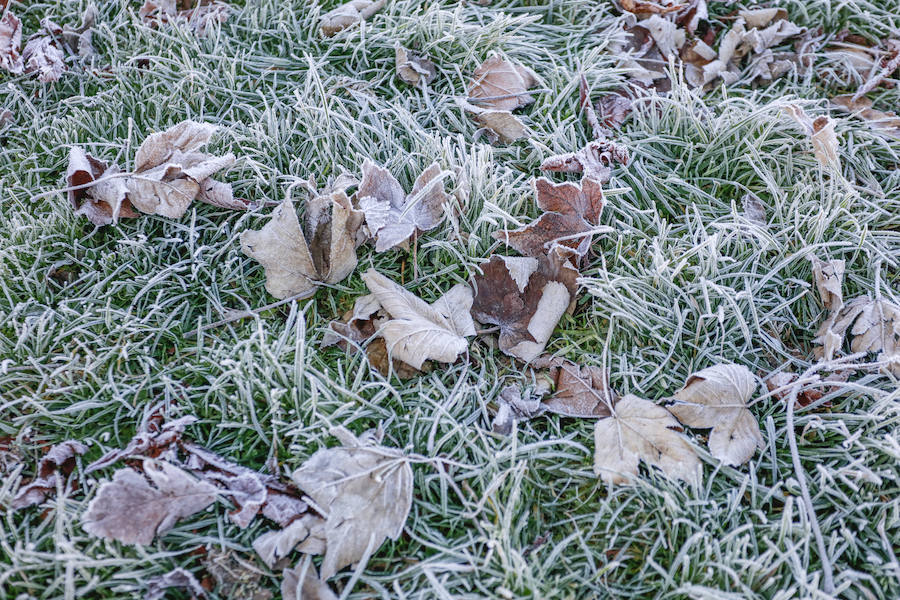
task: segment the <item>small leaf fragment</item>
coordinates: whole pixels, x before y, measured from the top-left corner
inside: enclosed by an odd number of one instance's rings
[[[322,16],[319,26],[322,36],[331,37],[342,31],[367,19],[377,13],[385,5],[385,0],[351,0],[333,9]]]
[[[427,84],[433,80],[436,74],[436,69],[434,63],[427,58],[411,51],[397,43],[395,46],[395,65],[398,77],[407,84],[418,87],[420,83]]]
[[[42,503],[49,497],[56,494],[58,478],[65,478],[75,468],[75,456],[84,454],[87,450],[87,446],[75,440],[68,440],[53,446],[39,462],[36,475],[32,481],[20,488],[10,504],[10,508],[14,511]]]

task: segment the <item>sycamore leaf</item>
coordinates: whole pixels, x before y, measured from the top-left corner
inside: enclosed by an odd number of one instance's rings
[[[209,482],[196,479],[180,468],[166,462],[147,459],[143,465],[144,474],[129,468],[120,469],[114,473],[113,479],[102,484],[95,497],[90,503],[84,517],[83,527],[89,534],[130,544],[150,544],[156,535],[162,535],[174,526],[177,521],[202,510],[214,502],[217,495],[217,488]]]
[[[838,310],[843,306],[842,285],[845,268],[845,260],[836,260],[822,261],[813,255],[811,259],[814,278],[821,299],[827,310],[832,311]]]
[[[281,586],[282,600],[338,600],[338,598],[325,582],[320,579],[311,560],[306,559],[292,569],[283,569],[283,580]]]
[[[476,335],[470,311],[473,300],[471,287],[459,283],[430,305],[402,287],[370,268],[362,277],[371,292],[391,318],[380,327],[379,335],[384,338],[389,355],[419,369],[426,360],[453,363],[461,353],[467,350],[469,343],[466,337]]]
[[[365,20],[377,13],[385,5],[385,0],[350,0],[326,13],[322,17],[319,26],[321,32],[324,36],[331,37],[339,32]]]
[[[739,465],[748,461],[763,442],[757,420],[746,406],[757,386],[757,381],[747,368],[736,364],[720,364],[702,370],[690,376],[684,387],[673,396],[677,402],[667,408],[684,424],[696,428],[713,428],[708,441],[712,456],[730,465]]]
[[[381,252],[404,244],[417,231],[425,231],[437,227],[445,216],[444,204],[450,200],[443,187],[440,166],[435,162],[422,172],[416,180],[410,193],[406,194],[400,184],[390,172],[367,159],[362,166],[363,176],[354,198],[360,209],[364,213],[367,226],[376,241],[376,251]]]
[[[53,446],[39,462],[36,475],[32,481],[20,488],[9,506],[13,511],[39,504],[57,492],[57,483],[60,478],[64,481],[67,476],[72,472],[75,466],[75,456],[84,454],[88,447],[78,441],[68,440]]]
[[[801,125],[810,137],[816,159],[824,167],[831,167],[840,171],[840,159],[838,154],[839,144],[834,128],[834,121],[829,117],[824,115],[811,119],[799,105],[790,104],[785,107],[785,112]]]
[[[277,298],[312,295],[320,284],[333,284],[343,281],[357,266],[356,241],[357,231],[362,223],[362,215],[352,207],[349,199],[341,189],[328,196],[318,196],[308,202],[305,218],[306,227],[302,230],[291,199],[287,199],[276,208],[271,219],[261,230],[243,232],[240,237],[242,252],[264,265],[266,276],[266,289]]]
[[[13,74],[21,74],[24,69],[24,65],[22,57],[20,53],[22,34],[22,27],[21,22],[11,11],[7,10],[0,18],[0,67]]]
[[[610,417],[598,420],[594,429],[595,446],[594,473],[609,484],[626,483],[637,475],[640,460],[659,468],[666,476],[693,482],[699,481],[701,463],[691,444],[676,430],[680,424],[668,410],[651,402],[629,394],[616,403]]]
[[[584,177],[603,183],[609,182],[611,174],[611,167],[615,162],[626,166],[629,161],[628,151],[622,146],[608,139],[590,141],[584,148],[576,152],[552,156],[546,159],[540,166],[541,170],[572,173],[583,173]]]
[[[503,352],[527,362],[535,359],[542,353],[558,321],[574,302],[577,286],[578,272],[570,262],[567,254],[555,247],[547,256],[535,257],[506,257],[495,255],[481,267],[483,273],[472,278],[476,293],[472,307],[472,314],[479,322],[500,325],[499,345]]]
[[[85,215],[92,224],[100,226],[116,223],[119,218],[135,218],[140,215],[133,210],[127,196],[128,190],[124,177],[114,177],[121,172],[117,166],[109,166],[104,162],[87,154],[80,147],[71,147],[66,177],[67,187],[75,187],[95,183],[89,187],[68,191],[68,199],[77,215]]]
[[[500,111],[511,111],[534,102],[534,98],[525,91],[537,84],[537,77],[531,70],[498,56],[492,56],[481,64],[475,71],[467,92],[469,102],[476,104],[480,107]]]
[[[325,528],[325,555],[321,567],[322,578],[326,580],[346,566],[356,563],[368,552],[374,552],[387,537],[396,541],[401,534],[412,503],[413,489],[412,470],[409,463],[398,450],[378,445],[369,445],[341,426],[331,432],[342,441],[343,447],[320,449],[292,474],[294,481],[313,501],[327,513]]]
[[[618,394],[608,386],[608,373],[600,367],[592,366],[580,366],[565,359],[540,357],[531,363],[534,368],[547,368],[554,385],[554,393],[542,403],[546,411],[569,417],[588,418],[601,418],[610,416],[612,408],[619,399]]]
[[[166,595],[166,590],[173,588],[181,588],[187,590],[191,593],[193,598],[207,598],[206,591],[192,573],[180,567],[172,570],[162,575],[154,576],[147,581],[147,588],[144,596],[144,600],[163,600]]]
[[[497,231],[492,234],[495,239],[503,241],[526,256],[538,257],[546,255],[557,243],[572,249],[581,257],[585,255],[589,249],[593,238],[592,233],[599,224],[600,216],[604,205],[602,187],[598,181],[585,177],[579,185],[572,183],[555,184],[543,177],[533,181],[537,205],[545,212],[536,220],[524,227],[514,230],[505,230]]]
[[[399,44],[395,44],[395,65],[398,77],[404,82],[417,87],[420,83],[427,84],[433,80],[436,74],[436,69],[434,63],[430,60],[405,48]]]
[[[135,158],[134,173],[127,180],[130,202],[140,211],[149,214],[158,214],[172,218],[180,218],[213,174],[232,165],[236,159],[232,153],[217,157],[198,151],[208,143],[216,129],[213,125],[188,121],[184,121],[162,132],[149,135],[138,149]]]

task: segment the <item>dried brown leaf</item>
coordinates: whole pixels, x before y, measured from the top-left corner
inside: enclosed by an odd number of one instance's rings
[[[893,112],[885,112],[872,108],[873,104],[871,100],[864,96],[856,99],[851,95],[842,95],[831,99],[832,103],[842,109],[855,115],[864,120],[874,129],[885,133],[896,138],[900,138],[900,116]]]
[[[40,81],[46,83],[58,81],[66,70],[65,57],[52,36],[45,34],[37,34],[30,37],[26,44],[22,54],[26,73],[35,73]]]
[[[535,359],[542,353],[558,321],[574,302],[577,286],[578,272],[570,262],[568,253],[556,247],[547,256],[535,257],[506,257],[496,255],[482,265],[482,273],[472,278],[476,293],[472,307],[472,314],[479,322],[500,325],[499,345],[503,352],[527,362]]]
[[[625,11],[640,14],[666,14],[686,8],[687,4],[680,4],[667,0],[663,3],[653,0],[620,0],[621,7]]]
[[[229,6],[221,2],[206,0],[189,0],[188,2],[172,0],[147,0],[139,10],[139,16],[145,24],[154,27],[171,23],[181,20],[186,22],[198,37],[204,37],[207,27],[216,22],[222,23],[227,19],[229,12]]]
[[[794,104],[790,104],[785,107],[785,112],[804,128],[811,139],[816,159],[825,168],[831,167],[840,172],[839,143],[834,128],[834,121],[828,116],[820,116],[813,119],[808,116],[800,106]]]
[[[540,167],[544,171],[575,173],[583,173],[584,177],[589,178],[601,183],[605,183],[609,181],[611,174],[611,167],[615,162],[626,166],[629,161],[629,154],[625,147],[609,140],[593,140],[578,152],[552,156],[543,161]]]
[[[436,69],[434,63],[427,58],[413,52],[398,44],[395,44],[395,65],[398,77],[406,83],[415,86],[427,84],[433,80],[436,74]]]
[[[351,0],[322,15],[319,27],[323,36],[330,37],[345,29],[364,21],[379,11],[384,6],[385,0]]]
[[[284,569],[281,590],[283,600],[338,600],[338,598],[324,581],[320,579],[311,560],[306,559],[292,569]]]
[[[475,71],[467,92],[469,102],[477,104],[481,108],[499,111],[511,111],[534,102],[534,98],[525,92],[537,84],[537,77],[530,69],[495,55],[484,61]]]
[[[101,226],[116,223],[119,218],[135,218],[140,215],[133,210],[127,197],[128,189],[124,177],[118,176],[121,172],[117,166],[110,166],[105,162],[88,155],[79,147],[73,146],[70,151],[66,179],[67,187],[90,186],[68,191],[68,199],[74,210],[76,215],[85,215],[93,225]]]
[[[608,373],[598,366],[580,366],[566,359],[540,357],[531,363],[534,368],[548,368],[554,387],[553,395],[543,401],[543,406],[546,411],[568,417],[585,418],[599,418],[608,417],[619,398],[618,394],[608,386]]]
[[[204,567],[215,583],[215,590],[220,598],[229,598],[245,600],[269,600],[273,599],[273,593],[264,587],[263,577],[265,573],[255,564],[243,559],[235,553],[229,550],[221,550],[216,547],[208,547],[206,556],[203,562]]]
[[[813,275],[820,297],[827,311],[837,311],[843,306],[842,285],[845,268],[845,260],[833,260],[823,261],[814,256],[811,257]]]
[[[75,468],[75,456],[84,454],[87,450],[87,446],[78,441],[68,440],[53,446],[39,462],[36,475],[32,481],[20,488],[10,504],[10,508],[14,511],[39,504],[57,492],[58,477],[64,480]]]
[[[747,405],[758,384],[748,368],[735,364],[720,364],[702,370],[690,376],[682,389],[675,394],[676,403],[667,408],[683,423],[691,427],[712,430],[708,440],[711,455],[730,465],[739,465],[748,461],[763,442],[757,420],[749,410]]]
[[[0,19],[0,68],[1,68],[13,74],[21,74],[24,70],[24,64],[20,51],[21,47],[22,31],[21,21],[10,11],[6,11]]]
[[[207,598],[206,591],[192,573],[182,568],[176,568],[166,573],[150,578],[147,582],[147,588],[144,596],[144,600],[164,600],[168,589],[173,588],[179,588],[184,589],[190,592],[193,598]]]
[[[637,475],[640,460],[659,468],[666,476],[693,482],[699,481],[701,464],[696,452],[684,436],[678,433],[679,423],[671,413],[663,407],[630,394],[617,401],[610,417],[598,420],[594,429],[595,447],[594,473],[609,484],[627,483]]]

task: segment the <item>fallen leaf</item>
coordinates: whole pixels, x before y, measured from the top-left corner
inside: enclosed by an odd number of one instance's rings
[[[417,87],[420,83],[427,84],[433,80],[436,74],[436,69],[434,63],[430,60],[420,55],[415,53],[396,43],[395,48],[395,64],[398,77],[406,83]]]
[[[684,436],[674,430],[680,427],[678,421],[668,410],[651,402],[629,394],[617,402],[610,417],[598,420],[594,428],[595,448],[594,473],[609,484],[627,483],[632,477],[637,475],[640,460],[657,467],[668,477],[693,482],[699,481],[701,463],[693,448]]]
[[[832,98],[831,102],[840,108],[855,115],[867,122],[873,129],[884,132],[896,138],[900,138],[900,116],[893,112],[885,112],[872,108],[873,104],[871,100],[864,96],[856,99],[851,95],[843,95]]]
[[[58,81],[66,70],[65,57],[53,38],[49,35],[43,34],[37,34],[30,37],[26,44],[22,54],[26,73],[35,73],[40,81],[46,83]]]
[[[166,462],[146,459],[143,464],[143,474],[127,467],[114,472],[113,479],[101,485],[96,495],[89,505],[83,519],[83,527],[89,534],[130,544],[150,544],[156,535],[162,535],[174,526],[177,521],[202,510],[214,502],[217,496],[217,488],[208,482],[196,479],[180,468]]]
[[[584,177],[603,183],[609,182],[611,174],[611,167],[615,162],[626,166],[630,160],[627,149],[616,143],[605,139],[591,141],[583,148],[576,152],[552,156],[543,161],[540,167],[541,170],[556,172],[577,173],[583,173]]]
[[[900,39],[887,39],[886,44],[887,54],[882,62],[882,67],[877,73],[873,73],[857,91],[853,96],[853,100],[856,101],[879,85],[895,71],[900,67]]]
[[[547,256],[535,257],[507,257],[495,255],[481,267],[482,273],[472,278],[476,293],[472,307],[472,314],[478,322],[500,325],[499,345],[503,352],[527,362],[535,359],[542,353],[558,321],[574,302],[579,274],[570,261],[568,253],[556,247]]]
[[[390,172],[367,159],[362,166],[363,177],[354,196],[354,203],[364,213],[367,227],[376,240],[376,252],[382,252],[405,244],[416,231],[426,231],[437,227],[445,216],[444,206],[450,198],[444,189],[440,165],[434,163],[422,172],[416,180],[410,193],[406,194],[400,184]]]
[[[354,271],[358,262],[356,251],[356,234],[362,223],[362,214],[351,206],[350,200],[341,189],[328,196],[317,196],[307,203],[305,226],[302,230],[292,202],[289,198],[276,208],[271,219],[261,230],[243,232],[240,237],[242,252],[264,265],[266,277],[266,289],[277,298],[312,295],[320,284],[337,284]]]
[[[184,121],[165,131],[149,135],[138,149],[135,158],[134,173],[127,180],[130,202],[135,208],[147,214],[157,214],[176,219],[181,217],[214,173],[232,165],[236,159],[231,152],[220,158],[198,151],[208,143],[216,129],[213,125],[191,121]]]
[[[830,311],[837,311],[843,306],[842,285],[845,268],[845,260],[834,260],[822,261],[813,255],[811,258],[813,275],[820,296],[826,309]]]
[[[144,600],[163,600],[166,595],[166,590],[173,588],[179,588],[184,589],[191,593],[192,598],[207,598],[206,592],[194,575],[188,571],[182,568],[176,568],[164,574],[152,577],[147,582],[147,588],[144,596]]]
[[[15,117],[12,111],[5,109],[0,109],[0,130],[4,129],[7,125],[11,125],[15,121]]]
[[[105,162],[88,155],[79,147],[73,146],[70,151],[66,176],[66,183],[69,188],[94,184],[80,189],[68,189],[68,199],[74,210],[74,215],[85,215],[93,225],[101,226],[116,223],[119,218],[135,218],[140,215],[133,210],[127,197],[128,189],[124,176],[120,176],[121,172],[117,166],[110,166]]]
[[[513,424],[519,421],[528,420],[544,413],[545,409],[539,396],[528,395],[524,399],[519,387],[515,385],[508,385],[502,389],[498,397],[498,410],[492,422],[492,432],[508,436],[512,430]]]
[[[765,381],[768,391],[773,393],[773,397],[784,402],[788,400],[791,394],[791,384],[800,377],[795,373],[787,371],[782,371],[768,377]],[[840,387],[836,385],[825,386],[821,385],[804,385],[798,392],[795,402],[795,408],[804,408],[820,400],[824,395],[838,391]],[[822,383],[842,383],[848,380],[850,372],[846,370],[833,373],[823,379]],[[831,401],[827,401],[820,405],[824,408],[830,408],[832,405]]]
[[[359,438],[340,426],[331,432],[342,442],[342,447],[321,449],[308,459],[292,476],[297,485],[320,507],[327,512],[325,527],[325,555],[321,567],[322,580],[327,580],[339,570],[358,561],[381,546],[386,537],[395,540],[400,537],[411,506],[413,493],[412,468],[400,451],[378,445],[378,435]]]
[[[10,11],[6,11],[0,19],[0,67],[8,71],[13,74],[21,74],[24,70],[24,65],[22,57],[20,53],[22,34],[22,30],[21,21]]]
[[[621,93],[611,93],[601,96],[597,104],[597,109],[599,112],[599,121],[602,125],[611,130],[619,129],[631,113],[633,108],[633,103],[631,99]]]
[[[384,0],[352,0],[336,7],[322,16],[319,26],[322,36],[331,37],[339,32],[365,20],[377,13],[384,5]]]
[[[509,111],[484,108],[471,104],[459,98],[456,102],[465,110],[473,114],[475,120],[481,127],[474,136],[475,140],[482,134],[487,134],[490,142],[495,143],[499,141],[506,143],[511,143],[528,136],[529,131],[519,118]]]
[[[75,456],[84,454],[87,450],[87,446],[78,441],[68,440],[51,447],[47,453],[40,461],[37,467],[37,472],[33,480],[20,488],[10,504],[10,508],[14,511],[42,503],[50,496],[55,495],[59,478],[65,483],[65,478],[75,469]]]
[[[154,27],[171,23],[181,20],[186,21],[197,36],[204,37],[207,27],[216,22],[222,23],[228,18],[229,8],[225,3],[207,0],[189,0],[185,1],[167,0],[147,0],[139,10],[139,16],[145,24]]]
[[[572,183],[555,184],[543,177],[533,181],[537,206],[545,212],[536,220],[524,227],[514,230],[502,230],[492,233],[493,238],[504,242],[526,256],[539,257],[547,254],[555,245],[560,244],[574,250],[579,257],[585,256],[590,248],[593,238],[592,232],[596,231],[604,204],[602,188],[599,182],[588,177],[582,178],[580,185]]]
[[[215,583],[216,594],[221,598],[231,598],[245,600],[269,600],[273,599],[273,593],[264,587],[263,577],[265,573],[254,564],[242,558],[232,551],[210,547],[203,562],[205,570],[212,578]]]
[[[326,546],[326,537],[325,520],[315,514],[307,514],[294,521],[281,530],[271,531],[261,535],[254,540],[253,545],[254,549],[266,565],[273,569],[279,560],[291,553],[295,548],[302,552],[310,554],[321,554],[325,552]]]
[[[688,5],[681,4],[669,2],[667,6],[658,2],[650,0],[620,0],[621,8],[627,12],[636,13],[664,14],[680,10]]]
[[[432,304],[428,304],[372,268],[361,276],[371,292],[391,318],[380,327],[379,335],[384,338],[390,355],[419,370],[426,360],[453,363],[460,354],[468,349],[469,341],[465,338],[476,334],[470,311],[473,302],[472,291],[467,285],[457,284]]]
[[[534,98],[525,92],[536,85],[537,77],[531,70],[495,55],[484,61],[474,72],[473,79],[470,83],[467,92],[469,102],[484,108],[499,111],[511,111],[534,102]]]
[[[320,579],[312,562],[307,558],[292,569],[284,569],[281,590],[283,600],[338,600],[338,598],[324,581]]]
[[[682,389],[674,395],[676,402],[667,409],[684,424],[692,428],[712,429],[709,439],[709,445],[712,456],[730,465],[740,465],[750,460],[757,448],[762,446],[763,441],[757,420],[749,410],[747,405],[758,384],[748,368],[735,364],[720,364],[702,370],[690,376]]]
[[[812,119],[806,114],[802,108],[794,104],[790,104],[785,107],[785,112],[804,128],[812,141],[815,157],[823,167],[831,167],[839,171],[841,166],[838,154],[839,143],[834,130],[834,121],[827,116],[823,115]]]
[[[742,204],[744,212],[744,216],[750,221],[756,224],[764,227],[768,225],[768,220],[765,207],[761,201],[756,197],[748,193],[743,198]]]
[[[554,385],[554,393],[542,403],[546,411],[568,417],[585,418],[599,418],[608,417],[619,398],[617,393],[609,387],[608,374],[604,369],[596,366],[580,366],[566,359],[540,357],[530,364],[535,368],[547,368]]]

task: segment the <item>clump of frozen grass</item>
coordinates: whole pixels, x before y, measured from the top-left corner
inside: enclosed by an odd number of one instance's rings
[[[319,183],[369,157],[390,167],[406,186],[433,159],[455,172],[453,190],[461,214],[419,240],[415,266],[411,254],[362,252],[361,263],[396,277],[429,301],[476,271],[481,260],[503,248],[489,233],[536,215],[530,183],[542,158],[582,146],[589,135],[577,112],[576,74],[583,71],[596,92],[618,88],[623,78],[605,49],[617,35],[611,3],[591,1],[471,3],[397,1],[360,28],[326,42],[315,36],[318,11],[305,2],[254,1],[202,41],[177,28],[146,29],[134,17],[136,3],[104,2],[95,42],[114,71],[78,68],[53,87],[7,77],[0,86],[0,106],[15,109],[18,123],[0,134],[0,435],[12,435],[25,449],[24,475],[42,447],[72,436],[91,442],[86,461],[126,442],[149,403],[165,400],[173,414],[195,413],[203,420],[189,432],[204,444],[249,466],[290,471],[321,446],[334,443],[326,431],[337,423],[358,431],[383,423],[387,442],[415,456],[416,497],[404,537],[376,552],[349,598],[821,597],[822,569],[788,449],[784,406],[769,396],[754,404],[767,444],[743,469],[723,468],[708,457],[704,486],[691,490],[650,473],[636,487],[605,489],[591,473],[591,423],[547,417],[526,424],[509,440],[488,433],[492,402],[503,385],[531,378],[486,340],[473,342],[468,360],[403,383],[374,374],[360,357],[318,348],[322,329],[366,290],[358,275],[319,293],[314,300],[286,306],[185,339],[196,326],[269,303],[260,268],[238,251],[237,235],[262,223],[267,211],[241,215],[199,206],[179,222],[149,217],[98,231],[72,216],[62,197],[30,202],[34,195],[59,187],[69,143],[124,165],[147,134],[189,117],[223,125],[215,144],[242,157],[229,176],[242,197],[280,200],[289,186],[314,174]],[[723,359],[766,373],[774,368],[806,369],[811,337],[822,312],[811,284],[809,254],[847,260],[847,297],[879,289],[897,296],[899,147],[852,118],[838,118],[843,173],[820,171],[806,137],[781,115],[782,95],[818,114],[829,110],[823,100],[850,85],[825,56],[818,76],[794,73],[769,88],[716,90],[703,99],[678,86],[671,97],[645,101],[619,136],[635,154],[631,166],[617,170],[603,219],[618,232],[598,241],[583,273],[584,290],[575,315],[564,319],[549,349],[579,362],[607,366],[617,389],[657,400],[671,394],[691,371]],[[859,374],[833,394],[831,411],[797,411],[798,449],[841,598],[893,598],[900,592],[894,541],[900,533],[896,382],[881,374]],[[217,510],[183,523],[152,547],[137,549],[87,538],[78,521],[96,486],[88,481],[83,489],[34,510],[0,517],[0,598],[117,598],[139,594],[142,580],[176,566],[199,570],[192,548],[208,543],[245,552],[264,524],[240,532]],[[535,69],[550,90],[521,113],[535,135],[519,144],[494,148],[470,141],[476,127],[454,103],[475,66],[496,50]],[[797,21],[832,36],[846,24],[875,40],[897,29],[898,6],[854,0],[837,6],[824,1],[784,3]],[[440,74],[428,90],[408,88],[392,77],[395,41],[432,55]],[[63,21],[76,19],[83,3],[62,1],[13,7],[32,22],[50,10]],[[749,194],[767,207],[767,226],[746,218],[742,199]],[[12,496],[16,474],[0,485],[0,506]],[[900,98],[895,88],[878,93],[884,109]],[[712,2],[715,19],[735,7]]]

